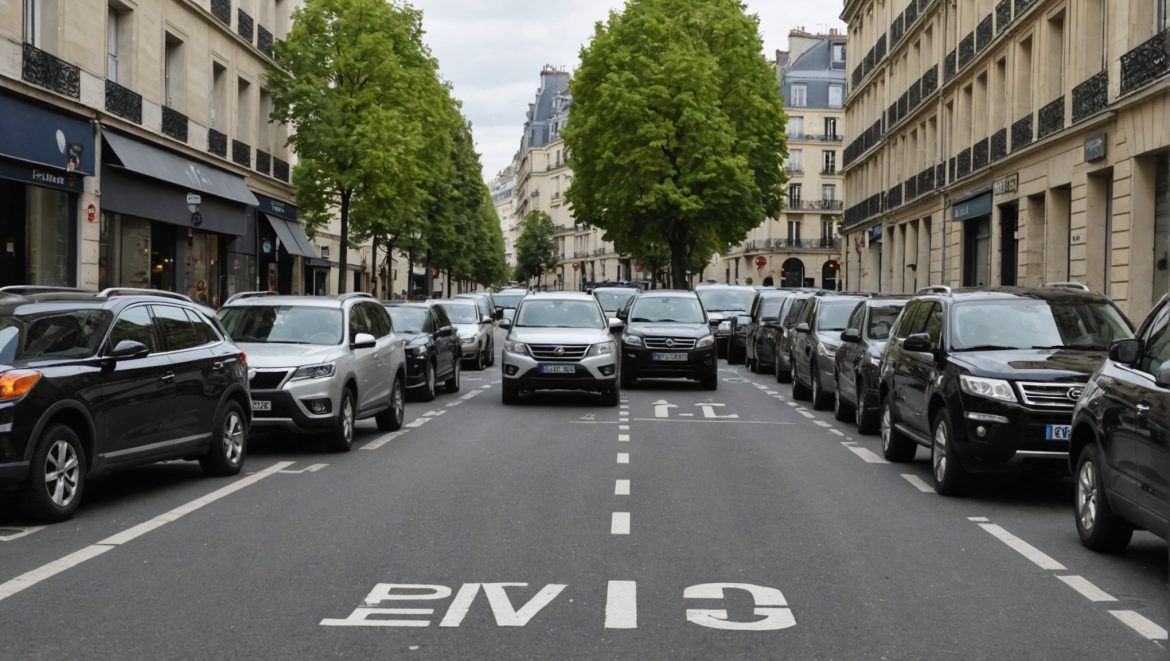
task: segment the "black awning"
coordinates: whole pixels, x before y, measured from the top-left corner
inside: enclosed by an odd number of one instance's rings
[[[249,214],[246,205],[209,195],[201,200],[198,218],[189,209],[183,189],[160,183],[156,180],[132,175],[120,168],[103,165],[101,205],[104,210],[206,231],[245,237],[249,223]]]
[[[309,258],[317,258],[317,254],[299,223],[282,219],[266,213],[261,212],[273,228],[284,247],[291,254]]]
[[[102,135],[122,165],[129,171],[166,182],[182,189],[187,192],[211,195],[254,207],[259,204],[255,195],[248,189],[243,178],[212,166],[104,129]]]

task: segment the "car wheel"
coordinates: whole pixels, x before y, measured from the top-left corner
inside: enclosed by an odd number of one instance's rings
[[[629,388],[634,386],[636,378],[628,369],[622,369],[620,373],[621,386],[624,388]]]
[[[79,506],[84,490],[86,478],[84,452],[77,434],[68,426],[55,424],[49,426],[42,432],[35,450],[28,475],[18,490],[18,506],[22,515],[32,520],[48,522],[58,522],[70,518]]]
[[[811,364],[810,374],[811,392],[812,402],[814,410],[819,410],[828,408],[830,395],[824,391],[821,381],[819,369],[815,362]]]
[[[211,445],[206,455],[199,458],[200,466],[206,474],[214,476],[227,476],[239,474],[246,457],[248,425],[242,407],[233,400],[228,400],[213,429]]]
[[[519,403],[520,398],[519,387],[506,381],[502,382],[502,402],[506,405],[514,405]]]
[[[456,358],[453,362],[453,371],[452,375],[444,384],[445,390],[449,393],[454,393],[459,392],[461,385],[461,361]]]
[[[806,400],[810,399],[811,393],[808,387],[800,383],[799,378],[797,378],[795,370],[791,371],[792,394],[793,400]],[[795,362],[793,361],[789,363],[795,367]]]
[[[846,422],[851,420],[853,411],[851,409],[852,407],[843,399],[839,379],[835,379],[834,412],[835,419],[839,421]]]
[[[1094,551],[1111,553],[1123,550],[1129,543],[1133,533],[1133,527],[1113,512],[1103,488],[1100,470],[1099,451],[1095,445],[1087,445],[1078,457],[1076,480],[1075,518],[1078,533],[1083,545]]]
[[[605,406],[614,407],[618,406],[620,398],[620,390],[619,386],[615,384],[615,385],[603,391],[602,396],[603,403]]]
[[[485,359],[482,351],[477,349],[474,366],[475,370],[480,371],[485,370]]]
[[[329,449],[335,452],[348,452],[352,446],[355,423],[355,406],[353,392],[348,387],[343,390],[342,398],[334,428],[330,433],[328,439]]]
[[[946,410],[942,409],[936,415],[931,450],[931,464],[935,485],[935,491],[941,495],[959,495],[963,479],[963,470],[954,447],[954,439],[949,418]]]
[[[401,429],[405,420],[405,397],[404,388],[401,377],[395,377],[394,383],[392,387],[390,406],[375,417],[379,431],[396,431]]]
[[[418,391],[417,400],[427,402],[434,400],[436,393],[436,375],[433,363],[429,361],[425,364],[424,379],[424,386]]]
[[[856,403],[854,407],[854,421],[860,434],[872,434],[877,430],[878,424],[877,416],[873,411],[867,410],[864,404],[864,394],[866,390],[863,382],[859,377],[856,395]]]
[[[894,424],[892,397],[888,396],[883,401],[880,424],[882,448],[884,458],[892,462],[907,462],[912,460],[916,452],[916,445],[914,441],[901,432],[897,430]]]
[[[779,359],[778,353],[774,352],[774,374],[778,383],[790,383],[792,378],[791,371],[782,369]]]
[[[717,390],[719,381],[717,372],[704,377],[701,380],[702,387],[707,390]]]
[[[487,366],[494,366],[496,360],[495,355],[494,340],[489,341],[487,361]]]

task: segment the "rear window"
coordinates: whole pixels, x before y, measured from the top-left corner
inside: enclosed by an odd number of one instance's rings
[[[86,357],[95,354],[107,327],[112,319],[112,314],[105,310],[96,309],[82,310],[58,310],[0,315],[0,362],[7,364],[20,360],[75,358]]]
[[[867,331],[869,338],[877,340],[887,340],[890,334],[898,315],[904,307],[904,303],[892,303],[890,304],[875,305],[871,308]]]

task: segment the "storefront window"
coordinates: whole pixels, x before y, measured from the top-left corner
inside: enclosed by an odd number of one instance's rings
[[[257,268],[257,261],[256,256],[243,253],[228,253],[227,272],[227,296],[231,296],[237,293],[256,290]]]
[[[1154,247],[1153,302],[1157,302],[1170,288],[1170,227],[1170,154],[1163,154],[1157,160],[1156,170],[1154,225]]]
[[[68,286],[73,284],[71,275],[72,247],[74,237],[72,216],[73,198],[69,193],[35,186],[26,186],[26,212],[28,251],[28,283],[38,285]]]
[[[184,282],[187,289],[185,293],[196,302],[218,308],[220,304],[219,295],[220,268],[219,257],[219,236],[187,229],[187,247],[185,258]]]
[[[99,286],[103,288],[110,287],[130,287],[145,288],[151,286],[150,274],[151,268],[151,225],[149,221],[134,218],[112,213],[102,213],[101,241],[99,251]]]

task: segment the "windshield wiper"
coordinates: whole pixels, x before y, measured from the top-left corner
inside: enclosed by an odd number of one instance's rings
[[[1096,351],[1107,350],[1109,347],[1095,344],[1086,344],[1084,345],[1065,345],[1043,346],[1034,346],[1030,349],[1037,350],[1071,350]]]
[[[637,323],[653,323],[652,320],[645,318],[640,317],[636,317],[631,320],[631,321]]]
[[[1020,347],[1012,347],[986,344],[984,345],[977,345],[969,347],[957,348],[956,351],[960,352],[983,351],[1010,350],[1018,350]]]

